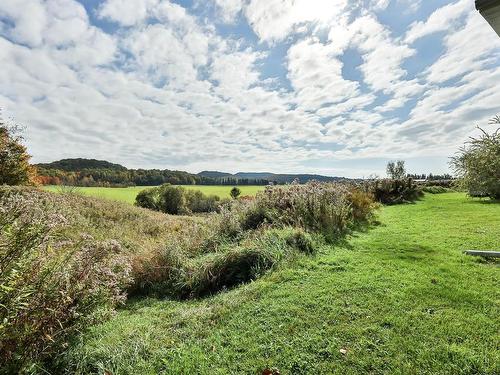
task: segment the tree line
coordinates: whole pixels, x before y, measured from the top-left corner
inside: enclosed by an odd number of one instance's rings
[[[51,167],[50,165],[40,164],[36,166],[38,175],[37,180],[39,184],[46,185],[96,186],[109,187],[148,186],[156,186],[165,184],[178,185],[268,185],[271,181],[263,179],[233,178],[229,177],[217,178],[201,176],[182,171],[163,170],[155,169],[148,170],[144,169],[110,168],[105,166],[102,168],[84,168],[80,170],[65,170]]]

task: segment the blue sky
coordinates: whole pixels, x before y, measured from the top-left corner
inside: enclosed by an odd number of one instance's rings
[[[1,0],[0,7],[0,105],[5,115],[26,126],[27,145],[36,163],[71,157],[93,157],[136,167],[180,169],[195,172],[203,170],[301,172],[358,177],[383,174],[387,160],[404,159],[410,172],[439,173],[448,171],[448,159],[474,131],[477,124],[491,130],[487,120],[500,112],[500,39],[473,7],[473,0],[444,1],[388,0],[79,0]]]

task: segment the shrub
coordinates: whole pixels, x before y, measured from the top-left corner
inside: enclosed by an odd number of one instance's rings
[[[296,249],[300,252],[307,254],[311,254],[315,252],[314,242],[311,237],[311,235],[300,229],[296,229],[287,234],[285,238],[287,245],[292,248]]]
[[[183,187],[174,186],[166,185],[162,185],[159,189],[158,195],[159,195],[157,206],[159,210],[165,213],[176,215],[179,214],[184,214],[188,213],[186,205],[185,190]]]
[[[244,231],[253,230],[266,226],[279,228],[289,226],[304,229],[308,231],[321,233],[331,239],[349,229],[369,220],[376,206],[370,193],[346,184],[310,182],[304,185],[295,184],[286,186],[269,186],[263,192],[259,192],[253,200],[234,202],[223,210],[224,222],[229,224],[223,231],[231,237],[236,237]]]
[[[433,194],[440,194],[445,193],[450,191],[450,189],[440,186],[426,186],[422,188],[422,190],[423,192]]]
[[[155,210],[174,215],[182,215],[194,213],[200,213],[213,212],[219,209],[221,202],[219,197],[214,195],[208,196],[197,190],[191,190],[178,186],[172,186],[168,184],[161,185],[163,186],[143,190],[136,197],[135,205],[141,207]]]
[[[130,266],[127,259],[121,253],[121,246],[115,241],[98,241],[89,236],[85,236],[76,241],[66,238],[61,231],[67,224],[67,219],[60,214],[52,202],[36,195],[26,195],[4,190],[0,197],[0,360],[7,364],[8,372],[27,371],[29,366],[33,366],[67,345],[67,340],[70,335],[109,314],[116,305],[123,302],[125,298],[124,291],[130,281]]]
[[[155,188],[148,188],[150,189],[145,189],[139,192],[136,197],[135,201],[135,205],[145,208],[153,210],[159,210],[158,206],[157,205],[158,199],[157,194],[158,196],[158,190]]]
[[[471,138],[459,151],[458,155],[452,158],[451,164],[455,171],[460,177],[463,185],[468,191],[470,196],[484,196],[493,199],[500,199],[500,128],[490,134],[479,128],[482,133],[478,138]],[[500,118],[498,116],[491,121],[491,124],[500,124]]]
[[[383,204],[397,204],[413,202],[422,196],[422,192],[412,179],[408,177],[408,179],[397,180],[389,179],[385,179],[370,181],[365,184],[365,189],[374,195],[375,200]]]
[[[240,195],[241,194],[241,190],[237,187],[233,187],[230,192],[230,194],[233,199],[237,199]]]
[[[311,182],[303,185],[277,186],[269,187],[263,192],[258,193],[255,202],[258,210],[263,210],[266,220],[273,225],[300,227],[308,231],[321,233],[330,239],[343,233],[347,229],[351,228],[368,219],[375,206],[370,194],[347,184]]]
[[[215,212],[219,208],[220,202],[220,198],[215,195],[204,195],[201,191],[197,190],[187,190],[184,191],[186,202],[186,207],[189,212],[194,213]]]

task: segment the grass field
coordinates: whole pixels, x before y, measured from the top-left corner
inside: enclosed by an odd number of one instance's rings
[[[91,187],[81,187],[75,188],[75,191],[85,195],[125,202],[133,204],[138,193],[148,187],[140,186],[135,187],[119,188]],[[214,186],[196,185],[183,185],[184,188],[199,190],[208,195],[216,195],[222,198],[229,198],[232,186],[222,186],[218,185]],[[263,190],[265,186],[239,186],[242,195],[255,195],[259,190]],[[57,186],[44,186],[43,190],[58,192],[61,188]]]
[[[208,298],[185,302],[151,299],[131,301],[111,320],[92,329],[77,342],[65,360],[76,365],[83,372],[127,374],[262,374],[264,369],[275,369],[284,374],[500,374],[500,289],[499,262],[487,262],[463,255],[465,249],[500,249],[500,204],[470,200],[458,192],[427,196],[416,204],[384,207],[379,214],[379,224],[335,246],[324,245],[317,257],[305,257],[247,285]]]

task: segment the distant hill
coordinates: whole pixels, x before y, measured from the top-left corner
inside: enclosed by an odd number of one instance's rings
[[[87,169],[106,169],[120,171],[125,171],[128,169],[121,165],[108,162],[108,161],[92,159],[76,158],[71,159],[64,159],[56,161],[49,163],[40,163],[35,166],[46,169],[54,169],[66,171],[70,171],[75,172]]]
[[[233,175],[229,173],[214,171],[203,171],[198,173],[199,176],[211,178],[215,178],[232,177]]]
[[[344,180],[343,178],[309,174],[277,174],[266,172],[239,172],[235,174],[217,171],[204,171],[197,174],[180,171],[149,169],[129,169],[121,165],[102,160],[78,158],[65,159],[48,163],[37,164],[39,179],[41,184],[50,185],[104,186],[153,186],[168,183],[176,185],[266,185],[270,183],[285,184],[298,180],[301,184],[312,180],[323,181],[333,181]]]

